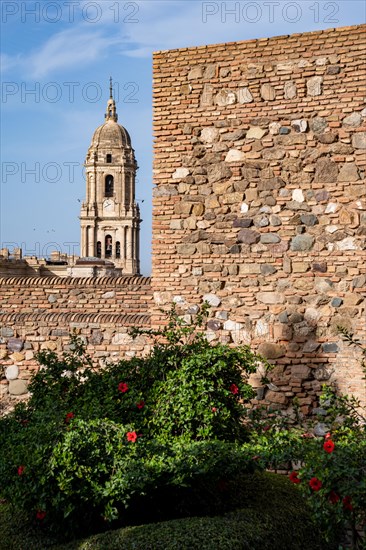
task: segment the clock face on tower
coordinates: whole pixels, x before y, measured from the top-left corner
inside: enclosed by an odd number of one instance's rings
[[[103,201],[103,208],[104,212],[114,212],[114,209],[115,205],[113,200],[109,198],[108,198]]]

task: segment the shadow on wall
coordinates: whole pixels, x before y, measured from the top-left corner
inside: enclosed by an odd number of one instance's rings
[[[268,377],[270,381],[266,386],[261,383],[261,371],[250,376],[250,382],[258,394],[253,402],[257,405],[270,404],[273,409],[284,409],[289,416],[295,418],[295,406],[303,415],[320,414],[319,400],[323,385],[330,386],[338,392],[357,395],[362,402],[366,403],[366,384],[361,364],[362,352],[346,343],[338,329],[340,325],[349,331],[353,329],[351,320],[345,316],[335,315],[329,331],[329,338],[323,336],[324,328],[316,322],[320,314],[315,310],[308,308],[304,314],[294,311],[283,311],[279,316],[279,322],[270,326],[262,319],[256,323],[256,334],[260,336],[258,329],[262,331],[262,342],[257,346],[256,340],[248,340],[248,331],[242,329],[235,331],[231,337],[238,344],[248,344],[253,347],[274,366]],[[263,337],[276,340],[277,342],[263,342]]]

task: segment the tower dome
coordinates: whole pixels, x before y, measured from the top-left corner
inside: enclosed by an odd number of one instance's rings
[[[105,115],[105,122],[95,130],[85,161],[86,175],[86,199],[82,205],[80,218],[81,222],[81,252],[82,258],[92,256],[113,261],[117,267],[122,268],[124,274],[139,274],[139,241],[140,219],[139,208],[135,201],[135,179],[137,167],[130,136],[126,129],[118,123],[118,118],[115,101],[113,97],[111,78],[110,85],[110,94]]]
[[[103,124],[96,129],[93,135],[91,142],[91,147],[97,148],[103,146],[113,146],[127,148],[131,148],[131,139],[129,134],[123,126],[112,120],[109,120]]]
[[[107,105],[105,116],[105,122],[96,129],[93,135],[86,159],[86,163],[94,161],[95,157],[106,155],[113,151],[118,154],[116,158],[120,157],[120,153],[123,152],[123,156],[125,160],[129,160],[131,163],[136,164],[130,136],[128,132],[122,125],[118,124],[118,116],[115,101],[113,97],[112,84],[111,80],[110,87],[110,96]]]

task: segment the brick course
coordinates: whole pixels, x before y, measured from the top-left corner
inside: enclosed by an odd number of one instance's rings
[[[0,279],[1,308],[0,313],[0,362],[4,370],[0,385],[0,397],[26,392],[28,378],[39,368],[34,356],[37,351],[48,349],[60,353],[68,349],[70,333],[75,330],[84,340],[95,365],[102,366],[107,362],[113,362],[122,357],[145,354],[150,348],[146,337],[140,336],[134,340],[127,334],[132,325],[147,329],[150,325],[150,310],[152,299],[150,278],[133,276],[134,277],[76,278],[42,277],[10,277]]]

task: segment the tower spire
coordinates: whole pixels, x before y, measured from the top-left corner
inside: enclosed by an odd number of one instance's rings
[[[115,101],[113,97],[113,84],[112,77],[110,77],[110,94],[109,99],[107,104],[107,108],[105,116],[106,121],[111,120],[112,120],[117,123],[118,119],[118,118]]]

